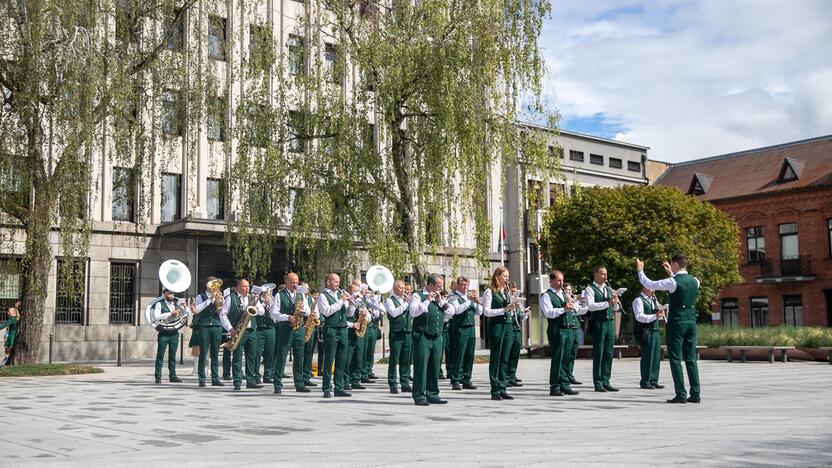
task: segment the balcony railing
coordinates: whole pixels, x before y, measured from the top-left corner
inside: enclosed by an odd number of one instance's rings
[[[785,259],[775,259],[767,258],[760,262],[760,278],[776,278],[813,276],[811,264],[811,256],[798,256],[800,257]]]

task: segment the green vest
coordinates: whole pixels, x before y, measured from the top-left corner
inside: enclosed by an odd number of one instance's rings
[[[293,316],[295,311],[295,303],[289,294],[288,290],[284,289],[279,293],[280,303],[280,313],[291,316]],[[287,320],[286,322],[276,322],[281,324],[284,323],[288,326],[292,327]],[[296,289],[295,295],[299,294]]]
[[[657,311],[653,304],[654,303],[643,296],[644,295],[639,295],[639,299],[643,302],[644,315],[655,315]],[[649,323],[641,324],[646,328],[657,331],[659,330],[659,320],[654,321]]]
[[[578,328],[579,324],[579,320],[573,309],[567,309],[563,314],[553,319],[547,318],[548,325],[551,327],[562,328]],[[554,308],[565,308],[567,302],[561,300],[553,290],[550,289],[546,291]]]
[[[454,327],[470,327],[475,325],[476,305],[475,301],[471,301],[470,307],[460,314],[457,314],[452,317],[450,321]],[[461,304],[465,302],[466,298],[455,292],[457,303]]]
[[[444,313],[434,301],[430,301],[427,312],[420,315],[414,318],[412,326],[414,331],[418,331],[422,333],[434,336],[440,335],[443,331],[444,323]],[[421,291],[417,293],[422,301],[425,301],[428,297],[428,293]]]
[[[495,293],[492,290],[492,298],[490,308],[493,309],[499,309],[507,307],[509,303],[508,299],[504,296],[503,292],[499,292]],[[489,317],[488,320],[489,323],[500,324],[514,322],[512,317],[507,310],[502,316]]]
[[[166,301],[162,299],[156,302],[161,304],[161,311],[163,314],[167,313],[171,313],[172,311],[167,305]],[[158,332],[164,335],[169,335],[178,334],[179,332],[178,330],[174,331],[163,331],[158,328],[157,329]],[[155,308],[155,302],[153,307]]]
[[[233,292],[225,299],[229,301],[229,306],[227,316],[232,328],[236,329],[237,325],[241,319],[244,312],[241,303],[240,297],[238,293]]]
[[[393,317],[388,313],[390,331],[391,333],[400,332],[411,332],[412,328],[412,318],[409,313],[409,310],[405,309],[399,316]],[[402,303],[397,297],[391,295],[390,298],[396,308],[400,307]]]
[[[345,328],[347,324],[346,315],[347,308],[345,304],[341,309],[337,311],[328,317],[323,317],[323,323],[325,327],[334,328]],[[337,301],[336,297],[331,296],[329,292],[323,291],[322,293],[330,306],[336,303]]]
[[[198,326],[205,327],[221,326],[219,318],[219,312],[216,308],[213,302],[207,294],[201,294],[197,297],[200,297],[202,301],[210,301],[210,304],[198,314],[195,316],[198,321]]]
[[[673,276],[677,286],[675,291],[669,295],[669,301],[670,311],[667,322],[696,321],[696,312],[695,307],[697,296],[698,285],[696,279],[692,276],[686,273],[683,273]]]
[[[597,287],[593,282],[589,286],[594,293],[594,302],[603,302],[610,301],[612,297],[612,290],[608,286],[604,286],[603,291]],[[607,309],[592,311],[591,316],[592,320],[603,321],[614,320],[614,306],[610,303]]]
[[[260,330],[273,328],[275,326],[275,322],[272,320],[268,310],[262,316],[260,315],[254,317],[253,319],[255,323],[255,327]]]

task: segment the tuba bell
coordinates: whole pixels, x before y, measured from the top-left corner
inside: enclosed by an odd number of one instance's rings
[[[389,293],[393,288],[395,280],[393,274],[387,267],[380,265],[373,265],[367,270],[366,277],[368,287],[372,290],[381,294]]]
[[[171,259],[161,263],[158,273],[159,278],[164,288],[176,293],[184,292],[190,287],[191,281],[191,274],[187,266],[177,260]],[[159,331],[170,332],[177,331],[186,325],[191,309],[179,307],[178,298],[176,309],[180,312],[176,316],[172,316],[168,318],[154,321],[152,315],[152,309],[158,302],[164,300],[164,294],[156,299],[152,300],[145,310],[145,321]]]

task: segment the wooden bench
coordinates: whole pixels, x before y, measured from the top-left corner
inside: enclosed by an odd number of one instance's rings
[[[660,358],[660,360],[664,360],[666,358],[667,350],[667,346],[662,344],[661,348],[662,352]],[[707,349],[707,346],[701,345],[697,345],[696,348],[697,360],[700,360],[700,351],[703,349]]]
[[[622,357],[623,350],[627,349],[630,346],[626,345],[613,345],[615,356],[617,359],[621,359]],[[580,344],[579,349],[590,349],[590,350],[594,347],[591,345],[581,345]]]
[[[826,351],[829,364],[832,365],[832,347],[819,347],[818,349],[822,351]]]
[[[764,350],[768,351],[769,360],[770,364],[774,362],[774,355],[775,351],[780,351],[782,362],[788,362],[787,351],[796,348],[792,346],[721,346],[718,348],[726,351],[726,358],[729,363],[733,361],[733,350],[739,350],[741,362],[746,362],[746,351],[751,350]]]

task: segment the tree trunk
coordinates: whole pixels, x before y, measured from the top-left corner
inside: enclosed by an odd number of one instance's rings
[[[424,263],[424,252],[419,240],[418,235],[415,200],[410,172],[411,164],[408,148],[408,139],[407,130],[401,128],[401,120],[391,121],[391,128],[396,129],[392,134],[392,156],[396,178],[399,190],[398,208],[402,213],[406,224],[405,229],[405,240],[413,269],[414,281],[416,285],[424,286],[427,272]]]

